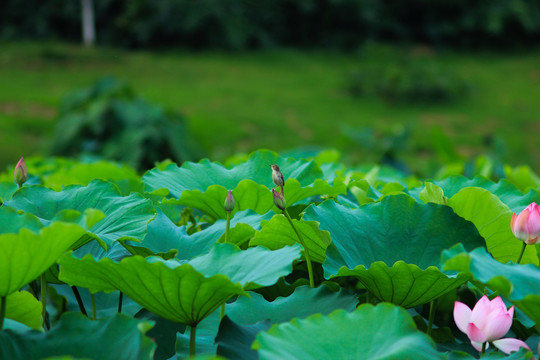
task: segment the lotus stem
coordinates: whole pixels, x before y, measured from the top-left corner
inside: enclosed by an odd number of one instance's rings
[[[222,320],[224,318],[225,314],[225,304],[224,302],[221,306],[220,313],[220,320]]]
[[[487,342],[485,342],[482,344],[481,355],[483,355],[485,353]]]
[[[190,327],[190,348],[189,346],[190,353],[190,357],[195,357],[196,353],[196,325]]]
[[[522,248],[519,256],[517,261],[518,265],[522,259],[523,256],[526,248],[527,243],[523,242]]]
[[[48,328],[47,319],[47,312],[46,308],[47,304],[47,283],[45,279],[45,275],[43,272],[40,277],[41,298],[42,308],[42,317],[43,325]]]
[[[91,293],[92,309],[92,320],[96,320],[97,317],[95,294]]]
[[[120,291],[119,296],[118,309],[118,313],[121,313],[122,311],[123,296],[123,292]]]
[[[3,325],[6,312],[6,310],[7,296],[1,296],[0,299],[0,330],[4,329],[3,328]]]
[[[430,302],[430,306],[428,319],[427,334],[431,336],[433,325],[435,313],[436,303],[435,305],[436,300],[434,300]]]
[[[81,313],[88,317],[88,315],[85,309],[84,304],[81,297],[79,292],[76,286],[73,286],[71,287],[77,301]]]
[[[308,271],[310,287],[314,288],[315,287],[314,282],[313,272],[311,260],[308,250],[300,234],[294,225],[294,224],[286,208],[283,208],[283,213],[289,222],[292,227],[298,238],[300,243],[304,250],[304,254],[306,259]]]
[[[228,243],[229,241],[229,233],[230,227],[231,213],[229,212],[227,212],[226,233],[225,234],[225,242]]]

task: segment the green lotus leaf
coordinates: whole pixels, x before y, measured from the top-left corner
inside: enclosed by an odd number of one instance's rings
[[[108,360],[151,360],[155,349],[155,345],[150,338],[144,335],[151,327],[150,323],[119,314],[113,317],[93,321],[79,313],[66,313],[61,318],[59,322],[49,331],[45,333],[34,331],[29,331],[25,333],[19,333],[8,330],[0,332],[0,355],[3,355],[3,359],[17,360],[40,359],[63,355],[68,355],[78,358],[84,358]]]
[[[351,209],[329,200],[317,206],[311,206],[306,209],[303,219],[307,221],[316,221],[320,223],[319,229],[329,231],[332,241],[327,250],[327,258],[323,265],[326,275],[336,275],[342,266],[353,269],[359,265],[369,266],[376,261],[381,261],[390,266],[401,260],[408,264],[415,264],[422,269],[432,266],[439,266],[442,251],[459,242],[465,243],[467,248],[472,249],[484,245],[484,241],[473,224],[456,215],[450,207],[434,204],[420,204],[407,195],[385,196],[381,202],[364,205],[357,209]]]
[[[285,216],[281,214],[277,214],[272,217],[250,241],[250,246],[260,245],[273,250],[281,248],[284,246],[299,243],[298,237]],[[323,263],[326,257],[325,253],[327,247],[331,241],[328,231],[319,230],[319,223],[315,221],[301,221],[293,219],[296,229],[299,231],[313,261]]]
[[[200,255],[207,253],[213,244],[224,239],[224,235],[226,228],[226,220],[218,220],[214,224],[203,230],[190,235],[187,234],[187,230],[185,226],[177,226],[162,212],[158,210],[157,217],[148,224],[148,232],[144,239],[141,243],[135,243],[127,242],[125,245],[129,248],[132,253],[143,255],[165,253],[173,249],[178,250],[177,258],[188,260]],[[238,212],[231,220],[230,227],[231,242],[243,243],[248,241],[255,229],[259,229],[261,221],[271,218],[272,212],[262,215],[257,214],[250,210]],[[241,225],[246,225],[251,231],[242,233],[235,229]],[[147,248],[150,253],[143,253],[141,247]]]
[[[19,212],[12,208],[7,206],[0,206],[0,222],[2,225],[0,228],[0,234],[11,233],[17,233],[23,228],[29,229],[34,232],[38,232],[43,226],[40,221],[37,217],[31,214],[25,212],[19,211]]]
[[[27,326],[34,329],[41,329],[43,320],[42,317],[42,304],[33,295],[26,291],[17,291],[6,297],[6,318],[14,320]]]
[[[97,263],[89,254],[80,260],[68,253],[59,260],[60,268],[59,278],[70,285],[88,288],[93,293],[100,291],[110,292],[119,290],[145,308],[154,313],[166,319],[192,326],[196,325],[232,296],[246,294],[240,284],[234,284],[230,279],[223,275],[218,275],[207,277],[196,271],[190,264],[185,264],[172,268],[167,265],[159,258],[150,258],[146,259],[139,256],[128,257],[117,263],[107,258],[102,259]]]
[[[319,313],[326,315],[337,309],[343,309],[347,311],[354,310],[358,302],[356,296],[343,289],[337,292],[332,291],[328,287],[323,285],[318,288],[312,288],[308,286],[301,286],[295,289],[293,293],[286,297],[279,297],[271,302],[265,300],[263,296],[253,292],[250,297],[243,297],[239,298],[234,302],[226,305],[226,313],[234,322],[244,325],[249,325],[254,324],[262,320],[268,319],[273,323],[277,323],[289,321],[295,317],[304,318],[311,315]]]
[[[504,172],[507,179],[517,186],[520,190],[525,191],[532,189],[536,189],[540,187],[540,178],[532,171],[530,167],[526,166],[521,166],[513,168],[507,164],[504,168]]]
[[[334,197],[347,193],[347,187],[342,181],[335,181],[333,185],[329,184],[327,181],[320,179],[316,179],[311,185],[303,187],[297,179],[287,179],[284,186],[285,199],[288,207],[299,201],[311,197],[321,195],[326,195]]]
[[[22,229],[19,233],[15,234],[10,233],[0,235],[0,296],[6,296],[14,292],[39,276],[55,263],[58,258],[66,251],[74,246],[78,241],[86,232],[83,228],[75,224],[56,222],[47,227],[43,228],[39,233],[35,233],[27,229]]]
[[[456,214],[474,223],[480,233],[485,239],[488,251],[498,260],[505,263],[511,260],[516,261],[522,248],[523,242],[516,239],[511,230],[510,224],[512,216],[512,212],[498,197],[487,190],[479,188],[470,187],[461,190],[448,200],[448,205],[453,208]],[[535,248],[531,246],[526,248],[522,263],[531,263],[538,264],[538,259]]]
[[[262,247],[249,248],[246,250],[240,250],[234,244],[220,243],[213,245],[208,254],[197,257],[188,263],[196,270],[206,276],[213,276],[219,274],[226,275],[232,282],[241,284],[248,290],[275,284],[280,277],[290,274],[292,271],[292,262],[300,257],[300,245],[287,246],[278,250],[272,251]]]
[[[0,204],[4,201],[11,198],[11,197],[19,187],[13,182],[0,182]]]
[[[80,185],[87,186],[92,180],[99,179],[106,180],[115,184],[121,191],[122,195],[129,195],[130,192],[141,190],[140,178],[135,170],[127,166],[105,161],[100,161],[91,163],[83,163],[75,162],[62,167],[50,174],[43,176],[43,184],[59,192],[65,185]]]
[[[540,320],[540,269],[532,264],[520,265],[522,264],[505,264],[496,260],[482,248],[476,249],[468,254],[461,246],[457,245],[444,253],[443,257],[445,261],[444,265],[444,269],[458,271],[471,274],[475,281],[482,283],[492,290],[499,292],[511,301],[516,307],[520,309],[537,324],[537,328],[539,328]]]
[[[459,274],[455,276],[449,276],[443,273],[437,268],[433,266],[427,268],[423,270],[413,264],[407,264],[402,261],[398,261],[391,267],[380,261],[372,263],[368,270],[362,264],[351,270],[343,267],[339,271],[337,276],[353,276],[358,279],[361,284],[378,298],[378,299],[408,308],[427,303],[458,287],[471,279],[471,275]]]
[[[428,360],[442,359],[442,355],[438,353],[432,340],[426,335],[417,330],[412,319],[406,310],[387,303],[383,303],[376,306],[364,304],[352,313],[348,313],[343,310],[337,310],[326,316],[316,314],[302,320],[294,319],[290,322],[276,325],[266,332],[259,333],[253,346],[258,351],[261,360],[284,359],[292,360],[361,359],[424,359]]]
[[[426,182],[423,190],[419,193],[419,197],[424,203],[428,203],[428,202],[442,205],[446,205],[447,198],[444,196],[444,192],[442,188],[430,182]]]
[[[478,176],[472,179],[469,179],[463,176],[452,176],[443,180],[437,181],[432,181],[433,184],[438,186],[443,190],[446,197],[451,198],[460,191],[465,188],[472,187],[478,187],[487,190],[496,196],[514,212],[520,212],[532,202],[540,202],[540,194],[536,191],[532,190],[524,194],[512,183],[504,179],[497,183],[495,183],[482,176]],[[420,188],[410,190],[412,197],[420,191]]]
[[[178,199],[185,190],[197,190],[204,192],[212,185],[220,185],[227,189],[235,189],[242,180],[249,179],[268,188],[274,187],[271,178],[271,164],[278,164],[286,179],[297,179],[302,186],[308,186],[323,175],[321,170],[314,161],[297,160],[281,157],[277,154],[268,150],[260,150],[251,154],[248,160],[229,169],[218,163],[204,159],[198,163],[186,162],[180,167],[173,164],[167,166],[165,170],[154,169],[147,172],[143,177],[146,190],[150,192],[162,188],[168,189],[171,196]]]
[[[219,330],[215,338],[215,342],[217,346],[217,354],[228,359],[243,360],[259,360],[258,352],[251,348],[251,344],[255,341],[256,336],[259,332],[268,330],[271,326],[270,321],[264,321],[251,325],[239,325],[235,323],[227,316],[225,316],[219,326]]]
[[[222,219],[226,218],[226,212],[223,204],[228,192],[226,188],[220,185],[212,185],[204,192],[197,190],[184,190],[179,199],[164,200],[162,204],[172,204],[188,206],[199,210],[215,219]],[[250,209],[260,214],[268,212],[273,206],[272,194],[267,187],[256,183],[251,180],[243,180],[232,191],[235,198],[235,206],[232,215],[239,211]]]
[[[127,238],[140,241],[146,233],[147,222],[155,216],[155,211],[150,201],[137,194],[132,194],[126,197],[122,197],[117,189],[113,184],[99,180],[95,180],[85,187],[77,185],[69,186],[59,192],[40,186],[32,186],[24,187],[17,191],[12,198],[5,205],[34,214],[46,224],[56,217],[58,213],[64,210],[76,210],[82,212],[90,208],[98,209],[107,216],[89,229],[93,237],[97,237],[105,243],[108,248],[107,253],[96,243],[87,244],[84,249],[80,249],[79,254],[91,253],[96,257],[100,258],[106,255],[116,258],[129,254],[120,244],[115,243],[118,239]]]

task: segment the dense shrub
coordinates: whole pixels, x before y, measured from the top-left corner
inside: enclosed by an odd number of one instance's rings
[[[74,93],[66,97],[61,107],[56,130],[51,145],[51,154],[56,155],[72,156],[79,155],[94,155],[123,162],[141,170],[153,166],[155,162],[168,158],[180,163],[186,160],[197,160],[201,155],[198,147],[188,134],[184,119],[181,115],[166,112],[161,108],[137,97],[132,89],[124,83],[112,78],[105,78],[88,88]]]
[[[540,32],[540,3],[536,0],[497,0],[489,1],[441,0],[436,2],[425,0],[395,1],[383,0],[159,0],[94,0],[98,43],[134,47],[182,46],[186,47],[240,49],[280,46],[328,47],[346,49],[355,48],[366,40],[375,40],[423,43],[456,47],[483,47],[520,46],[535,44]],[[0,3],[0,36],[4,38],[57,38],[78,41],[80,37],[80,2],[59,0],[7,0]]]

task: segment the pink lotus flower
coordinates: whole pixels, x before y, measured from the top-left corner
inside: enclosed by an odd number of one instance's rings
[[[537,203],[532,203],[518,215],[514,213],[511,220],[511,228],[514,235],[520,240],[529,245],[540,243],[540,208]]]
[[[483,343],[486,343],[486,349],[491,342],[492,344],[506,354],[518,350],[523,347],[530,349],[522,340],[510,338],[501,339],[508,331],[511,327],[514,310],[514,305],[507,310],[505,304],[499,296],[490,301],[488,297],[484,295],[476,304],[472,310],[466,305],[456,300],[453,313],[455,322],[460,331],[468,336],[473,346],[476,350],[481,351]]]

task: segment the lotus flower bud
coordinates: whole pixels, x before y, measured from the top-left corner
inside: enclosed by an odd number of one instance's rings
[[[23,157],[21,157],[15,168],[14,172],[14,176],[15,184],[16,182],[20,188],[27,180],[28,178],[28,171]]]
[[[229,190],[224,203],[224,207],[225,211],[230,212],[228,213],[232,212],[235,206],[235,200],[231,190]]]
[[[272,189],[273,199],[275,205],[281,210],[285,210],[286,206],[286,202],[282,193],[277,191],[274,189]]]
[[[514,213],[511,220],[511,229],[514,235],[520,240],[529,245],[540,243],[540,208],[537,203],[532,203],[518,215]]]

